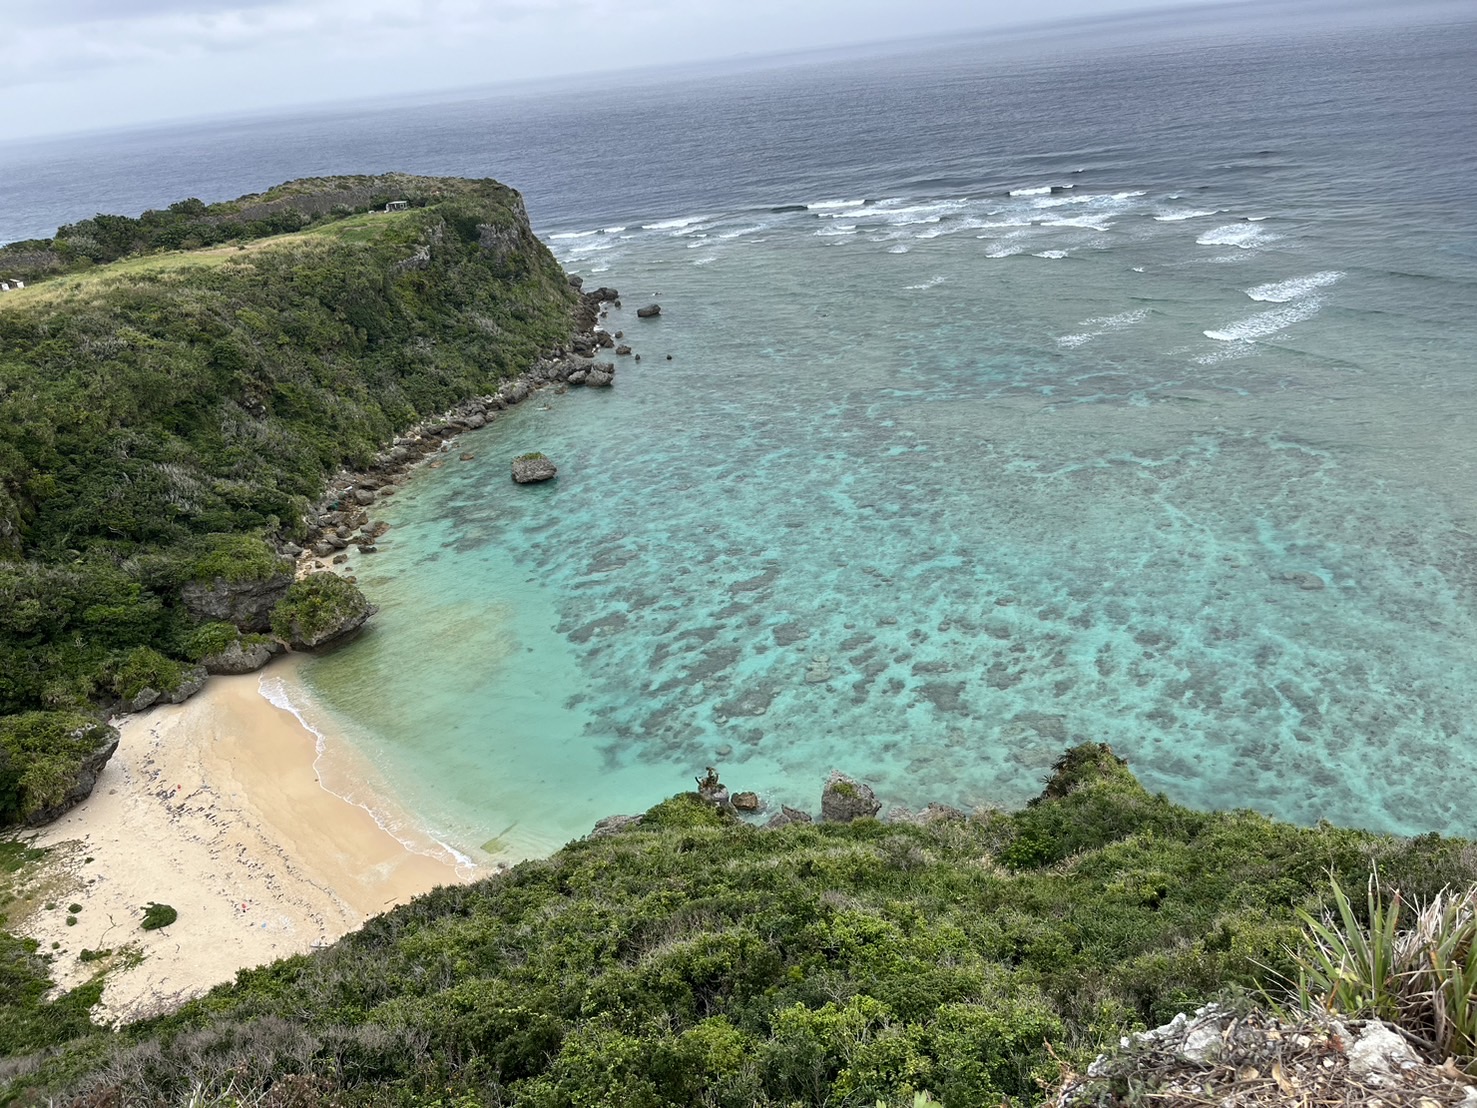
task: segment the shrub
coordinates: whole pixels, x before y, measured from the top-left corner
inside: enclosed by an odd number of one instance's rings
[[[1357,913],[1336,877],[1330,880],[1337,913],[1319,918],[1299,909],[1305,929],[1302,943],[1295,953],[1299,974],[1294,995],[1302,1011],[1321,1009],[1348,1016],[1381,1018],[1399,1024],[1428,1045],[1433,1061],[1454,1057],[1477,1063],[1477,885],[1456,893],[1444,890],[1419,907],[1408,905],[1397,890],[1387,895],[1376,872],[1369,874],[1363,916]]]
[[[142,930],[152,930],[167,927],[176,921],[178,917],[177,910],[170,905],[151,902],[144,909],[144,917],[140,925]]]
[[[184,666],[179,662],[169,658],[148,646],[138,646],[131,650],[118,661],[114,667],[111,685],[113,692],[124,701],[133,700],[144,688],[152,688],[160,692],[166,692],[178,686],[184,675]]]
[[[354,584],[335,574],[326,572],[313,574],[295,582],[273,610],[271,620],[273,633],[283,640],[297,645],[314,646],[330,637],[347,623],[367,613],[371,606]]]

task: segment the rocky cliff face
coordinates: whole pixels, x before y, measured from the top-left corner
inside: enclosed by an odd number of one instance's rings
[[[284,561],[282,570],[264,579],[233,582],[218,577],[206,582],[190,583],[182,588],[181,598],[186,609],[199,620],[229,622],[246,631],[261,632],[269,630],[272,610],[286,594],[294,580],[289,563]]]

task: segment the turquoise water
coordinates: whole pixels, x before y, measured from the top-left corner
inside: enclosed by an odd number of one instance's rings
[[[1476,832],[1468,796],[1477,760],[1477,483],[1471,446],[1473,317],[1444,313],[1438,298],[1470,296],[1460,260],[1435,263],[1415,239],[1360,241],[1340,219],[1149,188],[818,204],[798,213],[750,209],[550,236],[566,267],[624,292],[605,326],[624,330],[644,360],[623,359],[613,391],[540,394],[486,431],[467,436],[391,504],[389,541],[354,569],[383,610],[365,639],[308,667],[310,687],[393,775],[410,803],[456,844],[515,856],[548,850],[611,812],[640,810],[716,764],[731,785],[812,809],[833,766],[871,781],[887,804],[1019,805],[1038,791],[1046,769],[1069,742],[1108,740],[1151,787],[1198,807],[1248,806],[1304,823],[1321,819],[1404,832]],[[547,486],[515,487],[509,459],[532,448],[554,457],[561,475]],[[638,322],[633,309],[659,295],[662,319]]]

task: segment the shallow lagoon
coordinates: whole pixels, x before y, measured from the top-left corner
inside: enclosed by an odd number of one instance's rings
[[[551,239],[566,267],[625,294],[605,325],[624,331],[644,360],[623,359],[613,391],[542,393],[456,447],[391,503],[389,542],[353,568],[383,610],[369,636],[305,670],[312,691],[366,746],[434,827],[458,846],[518,857],[553,848],[611,812],[640,810],[716,764],[731,785],[810,808],[832,766],[871,780],[888,804],[1019,805],[1067,743],[1109,740],[1147,783],[1185,802],[1404,831],[1476,832],[1466,795],[1477,761],[1477,561],[1469,424],[1477,406],[1462,358],[1472,324],[1433,311],[1433,280],[1391,270],[1388,248],[1308,225],[1298,209],[1188,204],[1152,188],[739,211]],[[508,480],[510,458],[533,448],[558,461],[556,482],[523,488]],[[662,319],[637,322],[633,308],[660,294]]]

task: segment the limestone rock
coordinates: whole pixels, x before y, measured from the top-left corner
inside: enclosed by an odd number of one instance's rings
[[[88,797],[91,793],[101,772],[119,746],[119,732],[112,726],[99,722],[72,733],[72,737],[94,743],[93,750],[81,760],[74,779],[59,803],[35,812],[25,820],[26,826],[37,827],[54,820]]]
[[[160,691],[150,686],[145,686],[133,697],[125,701],[121,705],[122,710],[131,713],[137,713],[145,710],[157,702],[161,695]]]
[[[868,785],[857,782],[848,776],[837,771],[833,771],[822,792],[822,819],[828,822],[851,822],[857,819],[875,817],[882,807],[873,791]]]
[[[613,383],[613,376],[609,373],[602,370],[591,370],[586,377],[585,384],[588,387],[610,387]]]
[[[206,668],[202,665],[197,665],[186,670],[178,684],[160,698],[171,704],[178,704],[183,702],[203,688],[208,676]]]
[[[762,804],[758,794],[750,791],[746,791],[732,795],[732,805],[737,811],[748,812],[757,812],[761,810]]]
[[[516,457],[512,463],[512,479],[520,484],[543,482],[557,476],[557,468],[553,462],[541,453],[533,453]]]
[[[642,815],[617,815],[603,818],[597,822],[587,838],[593,838],[613,836],[640,825],[643,819]]]
[[[637,317],[643,319],[660,317],[661,312],[661,308],[659,304],[654,303],[637,309]]]
[[[293,650],[312,650],[343,638],[356,631],[379,610],[351,582],[332,573],[314,573],[295,583],[273,615],[273,633]]]
[[[361,506],[367,506],[373,504],[376,499],[375,493],[367,488],[358,488],[353,491],[352,496],[353,502]]]
[[[1420,1064],[1420,1059],[1405,1039],[1380,1020],[1371,1020],[1346,1047],[1350,1073],[1376,1087],[1398,1085],[1400,1072],[1406,1068]]]
[[[271,611],[292,584],[293,576],[290,563],[284,560],[279,571],[264,579],[234,582],[218,577],[208,582],[191,582],[181,589],[181,602],[196,620],[229,622],[246,631],[264,631],[268,629]]]
[[[202,665],[208,674],[242,674],[258,670],[268,662],[275,652],[273,644],[257,641],[244,646],[240,640],[230,643],[222,652],[202,658]]]
[[[765,825],[766,829],[775,829],[794,824],[809,824],[813,822],[811,814],[782,804],[781,811],[771,818]]]

